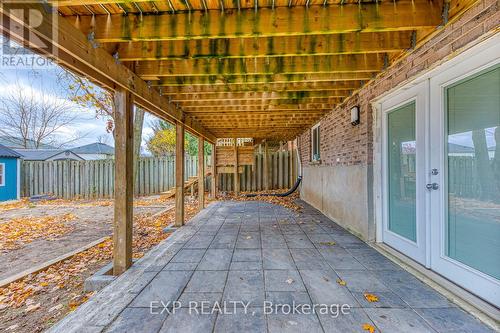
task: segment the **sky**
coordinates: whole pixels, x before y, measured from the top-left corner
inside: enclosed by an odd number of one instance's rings
[[[107,118],[102,116],[96,118],[96,113],[93,109],[83,107],[75,103],[70,101],[65,92],[66,87],[62,87],[60,82],[57,78],[57,65],[46,66],[35,69],[21,66],[13,68],[0,67],[0,99],[19,87],[29,90],[36,96],[43,93],[50,100],[64,100],[72,105],[72,109],[76,117],[72,123],[61,128],[57,133],[57,142],[64,143],[71,141],[66,145],[69,147],[79,146],[99,141],[100,140],[112,146],[114,145],[112,134],[106,131],[106,122]],[[157,117],[146,113],[143,130],[143,138],[142,147],[144,152],[146,139],[153,134],[151,125]],[[73,141],[76,135],[80,139]]]

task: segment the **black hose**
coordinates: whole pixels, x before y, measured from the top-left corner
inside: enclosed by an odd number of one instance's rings
[[[268,193],[256,194],[258,193],[247,194],[244,196],[248,197],[267,196],[271,196],[284,197],[288,196],[294,192],[296,191],[299,186],[302,179],[302,176],[298,176],[298,177],[293,187],[286,192],[284,193]]]

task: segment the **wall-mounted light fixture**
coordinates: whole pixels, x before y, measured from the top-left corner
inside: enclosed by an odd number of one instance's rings
[[[351,124],[354,126],[358,125],[360,122],[360,111],[359,106],[355,106],[351,108]]]

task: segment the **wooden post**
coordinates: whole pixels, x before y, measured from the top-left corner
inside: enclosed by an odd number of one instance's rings
[[[176,122],[176,148],[175,171],[175,199],[176,203],[175,212],[175,227],[181,227],[184,223],[184,134],[184,124],[180,122]]]
[[[237,138],[234,138],[234,191],[236,195],[238,195],[240,190],[240,182],[238,168],[238,155]]]
[[[265,190],[269,190],[269,172],[268,163],[269,165],[268,156],[268,146],[267,139],[264,144],[263,163],[263,176],[264,188]]]
[[[132,95],[126,91],[121,89],[116,91],[114,95],[115,147],[115,200],[114,204],[113,257],[113,274],[118,276],[132,265],[133,198],[134,177],[133,166],[133,106]]]
[[[212,147],[212,157],[211,155],[212,169],[211,188],[211,193],[212,199],[216,199],[217,189],[217,179],[216,160],[216,144],[214,143]]]
[[[204,141],[203,137],[200,136],[198,139],[198,192],[199,208],[201,211],[204,207],[204,202],[205,186],[204,179],[205,173],[204,162],[205,158],[204,149]]]

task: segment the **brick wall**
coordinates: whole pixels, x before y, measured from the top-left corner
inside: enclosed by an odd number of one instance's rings
[[[373,159],[372,128],[373,111],[370,104],[372,100],[406,81],[416,77],[420,72],[438,65],[449,58],[474,45],[493,33],[499,33],[500,19],[499,0],[482,0],[468,10],[457,20],[439,31],[430,39],[419,46],[405,58],[395,63],[375,79],[368,83],[350,98],[321,119],[320,137],[322,166],[341,165],[346,166],[350,165],[371,164]],[[299,149],[303,165],[306,166],[310,165],[310,129],[299,136]],[[360,106],[360,125],[353,127],[350,123],[350,110],[355,104]]]

